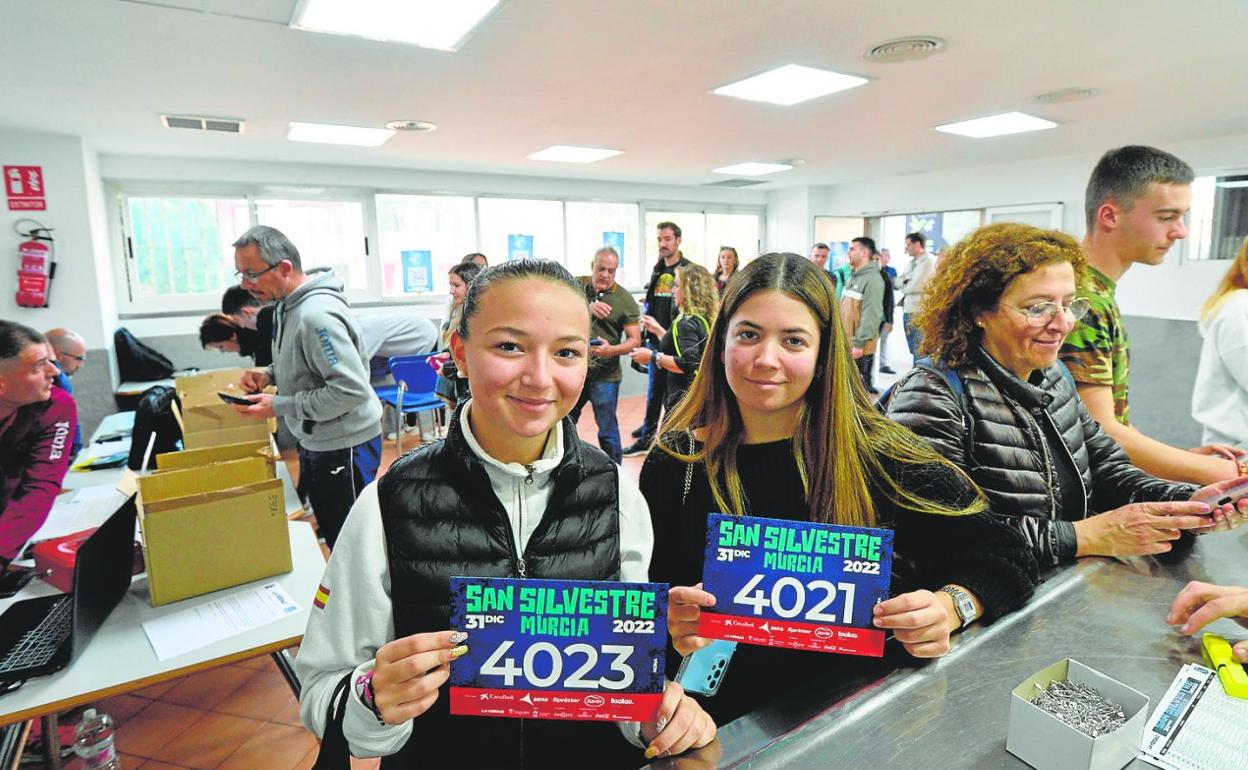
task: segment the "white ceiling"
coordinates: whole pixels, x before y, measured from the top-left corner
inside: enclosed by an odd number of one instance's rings
[[[296,0],[0,0],[0,126],[80,135],[101,152],[401,167],[698,185],[724,179],[709,169],[749,160],[806,159],[805,167],[769,177],[766,189],[801,184],[827,184],[1021,158],[1097,152],[1111,146],[1248,133],[1248,57],[1245,53],[1248,7],[1244,0],[1044,0],[507,0],[455,53],[296,31],[285,26]],[[789,108],[710,95],[712,88],[790,62],[870,77],[868,85]],[[288,120],[379,126],[391,119],[426,119],[440,125],[433,134],[399,134],[382,148],[344,148],[284,141]],[[978,141],[934,132],[936,124],[1018,109],[1058,121],[1057,130]],[[914,33],[945,38],[947,49],[928,61],[900,64],[868,63],[863,52],[883,40]],[[588,166],[531,162],[525,156],[555,143],[622,148],[622,155]],[[232,137],[164,129],[160,113],[244,118],[247,133]],[[1038,94],[1072,86],[1099,88],[1102,94],[1084,102],[1045,106],[1033,101]]]

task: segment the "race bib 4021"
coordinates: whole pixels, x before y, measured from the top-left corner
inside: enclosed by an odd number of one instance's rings
[[[658,713],[664,686],[664,658],[667,639],[667,584],[584,581],[452,577],[450,583],[452,600],[451,627],[468,633],[468,652],[451,664],[450,713],[460,715],[610,721],[653,721]]]
[[[702,588],[716,596],[716,606],[701,610],[698,635],[749,644],[882,657],[885,634],[872,626],[873,606],[889,596],[894,533],[890,530],[851,527],[808,522],[709,514]]]

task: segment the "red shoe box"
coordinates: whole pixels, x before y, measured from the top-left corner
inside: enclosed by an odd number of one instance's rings
[[[40,542],[32,547],[38,577],[59,590],[68,593],[73,590],[73,575],[78,548],[97,530],[93,528],[68,535]],[[134,559],[133,574],[137,575],[145,571],[141,546],[136,542],[134,546]]]

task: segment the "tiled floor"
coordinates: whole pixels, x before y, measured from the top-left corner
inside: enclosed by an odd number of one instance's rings
[[[311,766],[316,756],[317,739],[300,724],[297,702],[270,657],[263,657],[207,671],[97,703],[96,708],[112,716],[118,725],[116,742],[124,770],[173,770],[191,768],[198,770],[300,770]],[[620,401],[618,415],[626,446],[632,441],[627,432],[640,425],[644,412],[644,397],[631,397]],[[578,428],[580,436],[596,445],[596,430],[591,408],[585,410]],[[398,457],[394,442],[383,443],[382,472]],[[640,456],[624,460],[624,467],[636,478],[643,460]],[[376,768],[377,760],[355,760],[352,768]],[[292,455],[289,462],[293,476],[299,471]],[[77,759],[66,766],[75,770],[80,767]]]

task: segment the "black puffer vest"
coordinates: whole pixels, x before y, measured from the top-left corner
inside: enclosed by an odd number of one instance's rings
[[[513,530],[506,511],[495,495],[483,463],[470,449],[461,427],[462,408],[453,421],[446,440],[421,447],[395,462],[378,484],[379,503],[387,547],[396,638],[449,628],[450,597],[448,579],[452,576],[614,580],[620,576],[620,545],[617,467],[603,452],[580,441],[570,420],[563,421],[563,458],[552,474],[554,486],[547,509],[522,554],[515,553]],[[620,766],[637,767],[640,753],[625,742],[616,725],[450,716],[445,688],[431,709],[414,720],[411,738],[399,753],[383,759],[383,768],[430,767],[544,767],[583,766],[592,757],[620,757]]]
[[[1042,570],[1074,559],[1077,544],[1072,523],[1060,520],[1064,495],[1080,496],[1084,517],[1135,502],[1187,499],[1195,488],[1158,479],[1131,465],[1122,448],[1092,419],[1060,361],[1033,376],[1031,383],[1021,380],[978,347],[971,362],[956,369],[965,391],[960,405],[940,373],[917,367],[897,384],[888,407],[888,416],[929,441],[939,452],[964,469],[987,494],[992,511],[1020,530],[1032,545]],[[1080,477],[1080,489],[1060,489],[1054,459],[1043,433],[1042,421],[1051,421]]]

